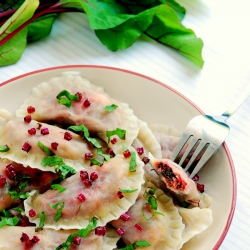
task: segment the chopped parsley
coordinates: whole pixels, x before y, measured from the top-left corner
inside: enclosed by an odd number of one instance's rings
[[[115,104],[110,104],[112,105],[108,105],[103,109],[110,112],[111,112],[115,110],[118,106]]]
[[[8,225],[9,226],[13,226],[17,225],[20,219],[18,218],[20,217],[14,216],[13,218],[13,214],[8,211],[4,210],[0,210],[0,228],[1,228]]]
[[[151,246],[151,245],[148,241],[144,240],[140,240],[142,241],[137,241],[132,244],[130,244],[123,248],[119,248],[119,250],[133,250],[139,247],[144,247]]]
[[[86,228],[80,229],[77,233],[69,235],[66,241],[57,247],[55,250],[68,250],[71,245],[73,241],[74,237],[82,237],[86,238],[89,233],[95,228],[96,228],[97,224],[97,220],[99,220],[95,217],[93,217],[90,221]]]
[[[8,152],[10,149],[7,145],[0,145],[0,152]]]
[[[76,170],[73,168],[67,165],[62,165],[58,166],[55,170],[57,174],[58,175],[60,176],[62,180],[66,179],[67,175],[70,174],[76,174]]]
[[[51,202],[49,204],[51,208],[56,209],[57,209],[56,215],[54,217],[54,221],[56,221],[56,222],[60,219],[62,215],[62,211],[64,207],[64,202],[58,202],[53,205]]]
[[[133,189],[127,190],[119,188],[119,190],[123,193],[132,193],[137,191],[139,189]]]
[[[146,200],[146,202],[144,206],[143,207],[143,211],[142,209],[143,216],[146,220],[150,220],[155,214],[160,214],[158,215],[166,216],[162,213],[157,211],[153,212],[153,214],[148,218],[146,218],[144,211],[145,206],[149,205],[152,210],[157,210],[158,207],[157,198],[155,194],[155,190],[153,188],[149,187],[145,190],[145,191],[144,195],[143,195]]]
[[[116,135],[120,138],[120,139],[125,140],[126,132],[127,131],[120,128],[116,128],[115,130],[111,131],[106,131],[106,135],[108,138],[108,144],[110,141],[111,136]]]
[[[38,141],[38,147],[48,156],[53,156],[54,154],[49,147],[45,146],[42,142]]]
[[[67,188],[62,187],[60,184],[52,184],[51,187],[53,189],[57,189],[59,193],[60,193],[64,192]]]
[[[40,218],[39,226],[35,228],[35,232],[37,232],[41,231],[44,225],[45,219],[45,215],[44,210],[42,213],[41,211]]]
[[[99,143],[97,139],[93,138],[91,138],[87,127],[85,125],[81,124],[82,125],[75,126],[71,126],[67,129],[70,130],[71,130],[75,132],[82,132],[82,139],[86,139],[89,142],[95,147],[97,148],[101,148],[102,147],[100,143]]]
[[[137,163],[136,162],[136,153],[135,152],[131,152],[131,156],[129,166],[129,171],[131,172],[135,172],[136,170]]]
[[[70,108],[72,106],[72,102],[74,101],[78,101],[79,100],[79,96],[78,95],[74,95],[70,94],[67,90],[63,90],[56,96],[58,97],[56,97],[59,103],[67,107],[68,108]]]
[[[41,165],[45,167],[45,166],[49,166],[51,167],[64,164],[63,159],[54,155],[55,156],[48,156],[43,158],[41,164]]]

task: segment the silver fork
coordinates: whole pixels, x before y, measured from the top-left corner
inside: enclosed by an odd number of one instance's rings
[[[250,84],[248,87],[233,104],[230,109],[229,109],[219,116],[213,116],[204,114],[194,117],[187,125],[172,155],[171,160],[177,163],[185,169],[183,170],[190,173],[190,178],[193,178],[216,151],[219,147],[225,140],[229,133],[230,129],[226,122],[226,121],[241,105],[248,97],[250,94]]]

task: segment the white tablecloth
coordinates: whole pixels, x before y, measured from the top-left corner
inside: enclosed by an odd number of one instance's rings
[[[140,38],[132,47],[123,51],[111,52],[101,44],[89,26],[85,15],[80,13],[69,13],[61,15],[55,22],[51,35],[45,39],[28,45],[20,61],[14,65],[0,68],[0,82],[30,71],[49,67],[74,64],[87,64],[111,66],[134,71],[156,79],[174,88],[189,98],[206,113],[215,114],[220,114],[225,111],[250,82],[250,31],[249,22],[250,4],[249,0],[228,1],[224,0],[183,0],[178,2],[186,8],[187,12],[183,24],[195,31],[197,35],[203,39],[204,43],[203,55],[205,62],[203,69],[200,69],[175,52],[145,37]],[[220,248],[224,250],[239,249],[245,250],[250,248],[250,238],[249,234],[250,220],[250,121],[250,97],[228,121],[232,131],[226,141],[232,156],[235,165],[237,181],[237,203],[234,218],[228,233]]]

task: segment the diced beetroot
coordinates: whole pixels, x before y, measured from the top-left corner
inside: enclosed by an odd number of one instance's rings
[[[125,231],[122,227],[120,228],[119,228],[116,230],[118,235],[121,236],[125,233]]]
[[[126,213],[125,213],[121,215],[120,218],[125,221],[129,220],[130,216]]]
[[[28,153],[30,151],[31,147],[31,145],[27,142],[25,142],[22,147],[22,150],[27,152]]]
[[[90,160],[88,159],[93,158],[93,154],[90,152],[85,153],[85,157],[84,155],[85,160]]]
[[[81,170],[80,173],[80,177],[82,181],[86,179],[89,179],[89,176],[87,171],[85,171]]]
[[[111,143],[113,144],[117,143],[118,139],[115,137],[111,139]]]
[[[124,157],[127,158],[131,156],[131,152],[129,150],[125,150],[123,153]]]
[[[142,227],[138,224],[134,224],[136,225],[134,226],[138,231],[142,231]]]
[[[47,128],[42,128],[41,130],[41,134],[44,135],[48,135],[49,133],[49,129]]]
[[[144,148],[142,147],[138,147],[137,149],[137,153],[140,155],[142,155],[144,152]]]
[[[87,179],[83,180],[83,182],[84,186],[88,188],[92,186],[92,184],[91,180]]]
[[[24,117],[24,122],[26,123],[30,123],[32,119],[30,115],[28,115]]]
[[[88,99],[86,99],[83,103],[83,107],[85,108],[89,107],[91,103],[90,103]]]
[[[73,137],[72,134],[68,133],[70,132],[65,132],[64,135],[64,139],[69,141],[72,140]]]
[[[76,101],[79,102],[82,100],[82,94],[79,92],[78,92],[74,95],[78,96],[79,99]]]
[[[28,130],[28,133],[31,135],[35,135],[36,133],[36,129],[34,128],[32,128]]]
[[[3,187],[6,183],[6,178],[2,175],[0,173],[0,188]]]
[[[73,239],[73,244],[80,245],[81,243],[81,238],[77,236],[76,235]]]
[[[86,198],[83,194],[79,194],[78,196],[78,200],[81,202],[83,202],[87,199]]]
[[[90,175],[90,180],[95,181],[97,178],[98,180],[98,174],[96,172],[92,172]]]
[[[29,216],[31,217],[35,217],[36,215],[36,211],[34,209],[30,209],[29,212]]]
[[[142,159],[142,160],[144,163],[145,164],[149,163],[149,161],[150,161],[148,157],[144,156]]]
[[[104,236],[106,233],[106,227],[105,226],[101,227],[102,226],[95,228],[95,234],[99,236]]]
[[[123,194],[120,190],[118,191],[117,192],[117,196],[121,199],[125,196]]]
[[[57,142],[52,142],[51,144],[51,148],[55,150],[57,150],[58,144]]]
[[[32,106],[28,106],[27,108],[27,112],[30,113],[31,113],[35,112],[35,108]]]

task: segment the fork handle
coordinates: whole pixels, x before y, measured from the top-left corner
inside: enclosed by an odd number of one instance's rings
[[[236,110],[240,107],[249,96],[250,94],[250,83],[243,91],[239,97],[235,100],[229,109],[222,114],[222,115],[225,119],[226,120],[233,115]]]

